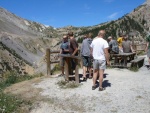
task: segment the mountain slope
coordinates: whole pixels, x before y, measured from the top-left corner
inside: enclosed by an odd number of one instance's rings
[[[77,40],[81,39],[85,34],[89,33],[93,33],[93,37],[97,36],[98,31],[101,29],[105,29],[106,31],[106,38],[111,35],[115,38],[117,38],[119,33],[124,33],[129,34],[129,36],[134,38],[135,40],[139,41],[144,41],[144,39],[148,32],[150,32],[150,0],[147,0],[147,1],[138,7],[134,9],[131,13],[125,15],[117,20],[112,21],[93,26],[84,27],[80,27],[68,26],[61,28],[54,28],[50,26],[46,26],[42,24],[24,19],[13,14],[6,10],[7,9],[0,8],[0,42],[1,50],[0,55],[1,53],[0,60],[0,70],[3,70],[5,66],[4,67],[6,61],[11,68],[12,60],[5,60],[5,61],[1,58],[2,54],[5,54],[3,50],[6,50],[9,54],[15,53],[14,58],[16,58],[15,54],[16,55],[19,56],[20,60],[27,65],[34,66],[42,66],[41,61],[44,57],[46,48],[57,49],[55,50],[59,49],[59,45],[61,41],[62,35],[67,33],[69,31],[73,31]],[[6,46],[5,48],[2,46]],[[8,70],[10,69],[6,69],[4,70]],[[12,50],[13,52],[9,51]],[[20,65],[22,64],[21,62]]]

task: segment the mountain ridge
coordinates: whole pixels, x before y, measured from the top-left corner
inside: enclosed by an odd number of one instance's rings
[[[61,40],[62,35],[68,33],[68,31],[73,31],[78,42],[80,42],[79,39],[82,39],[83,35],[87,34],[88,33],[93,33],[93,37],[96,37],[99,30],[101,29],[105,29],[107,34],[106,33],[106,38],[111,35],[115,38],[117,38],[119,33],[125,33],[130,35],[132,34],[134,39],[138,41],[139,40],[144,41],[145,37],[150,31],[150,0],[148,0],[136,8],[131,12],[121,17],[116,20],[99,24],[98,25],[81,27],[67,26],[60,28],[55,28],[51,26],[46,26],[40,23],[21,18],[3,8],[0,8],[0,42],[5,46],[6,46],[14,51],[18,55],[22,58],[24,63],[28,65],[29,63],[33,68],[36,64],[36,67],[43,65],[41,61],[44,57],[46,48],[50,48],[52,49],[59,50],[59,45],[62,39]],[[3,59],[1,58],[0,66],[0,70],[3,70],[5,66],[1,66],[5,64],[4,63]],[[0,49],[0,54],[5,54],[3,53],[5,52]],[[10,62],[8,62],[8,64],[13,64]],[[5,58],[5,62],[7,61]],[[9,66],[12,67],[13,70],[13,66]],[[4,70],[7,71],[7,69]],[[53,58],[55,57],[54,55]]]

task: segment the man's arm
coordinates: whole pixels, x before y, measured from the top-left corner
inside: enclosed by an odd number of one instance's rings
[[[62,53],[62,49],[60,49],[60,55]]]
[[[146,45],[145,52],[149,51],[148,50],[149,42],[147,42]]]
[[[76,43],[75,39],[73,42],[72,40],[72,45],[74,49],[74,51],[72,55],[74,56],[78,51],[77,41]]]
[[[131,41],[130,44],[130,48],[132,53],[136,51],[135,50],[134,51]]]
[[[76,47],[72,55],[74,56],[78,51],[78,47],[77,49]]]
[[[93,57],[93,48],[91,46],[90,51],[90,56]]]
[[[104,48],[105,57],[108,65],[110,65],[109,57],[108,48]]]

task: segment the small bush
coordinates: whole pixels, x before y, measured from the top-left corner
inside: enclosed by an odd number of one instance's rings
[[[57,63],[51,71],[51,73],[53,73],[57,71],[60,71],[61,70],[61,66],[58,64]]]
[[[80,84],[75,82],[76,81],[72,81],[68,82],[64,80],[61,80],[56,83],[60,86],[60,87],[65,89],[66,88],[75,88],[79,87]]]
[[[68,88],[76,88],[80,85],[74,81],[72,81],[66,84],[67,89]]]
[[[140,51],[136,54],[139,55],[145,55],[145,52],[144,51]]]
[[[136,72],[140,69],[137,67],[131,67],[128,69],[134,72]]]
[[[66,85],[67,83],[67,81],[63,80],[61,80],[57,82],[58,85],[62,87]]]

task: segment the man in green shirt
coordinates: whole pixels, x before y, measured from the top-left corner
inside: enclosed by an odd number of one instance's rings
[[[146,46],[145,52],[147,52],[147,55],[149,64],[150,66],[150,34],[146,39],[146,43],[147,41]]]

